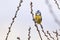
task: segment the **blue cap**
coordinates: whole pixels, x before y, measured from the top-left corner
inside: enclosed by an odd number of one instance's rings
[[[37,14],[41,15],[41,12],[38,10],[37,9],[36,16]]]
[[[41,13],[38,9],[37,12],[37,13]]]

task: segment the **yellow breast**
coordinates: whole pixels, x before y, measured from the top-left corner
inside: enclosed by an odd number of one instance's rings
[[[41,24],[42,18],[40,15],[36,15],[34,18],[36,22],[36,23]]]

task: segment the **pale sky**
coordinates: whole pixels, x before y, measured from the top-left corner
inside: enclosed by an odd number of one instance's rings
[[[18,13],[17,18],[16,18],[14,23],[11,29],[11,32],[9,36],[8,40],[17,40],[17,37],[20,37],[21,39],[22,40],[27,40],[28,38],[28,28],[31,27],[31,40],[40,40],[38,33],[36,30],[35,26],[34,25],[34,21],[33,23],[32,17],[30,13],[30,2],[32,1],[33,3],[33,9],[34,15],[38,9],[39,11],[40,9],[42,16],[42,24],[46,33],[47,30],[49,30],[50,34],[51,32],[53,36],[52,30],[53,31],[59,30],[57,31],[59,31],[60,27],[55,21],[54,18],[51,13],[49,9],[48,4],[46,4],[46,0],[27,0],[23,0],[23,2]],[[14,17],[15,13],[16,10],[20,0],[0,0],[0,40],[5,40],[6,35],[8,31],[8,27],[9,27],[13,17]],[[57,6],[54,1],[55,0],[48,0],[50,5],[51,5],[53,11],[59,21],[60,21],[60,11],[57,7]],[[45,38],[42,32],[41,32],[43,39],[46,39],[47,40],[46,37]],[[59,4],[60,7],[60,1],[58,0],[57,0]],[[39,25],[38,24],[39,28],[40,32],[41,30],[41,29]],[[54,36],[55,38],[55,35]],[[52,39],[51,38],[51,40],[52,40]],[[60,33],[60,32],[59,32],[59,33]]]

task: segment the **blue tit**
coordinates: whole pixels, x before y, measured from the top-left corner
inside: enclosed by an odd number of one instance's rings
[[[35,14],[34,19],[37,24],[41,24],[42,20],[41,12],[38,10]]]

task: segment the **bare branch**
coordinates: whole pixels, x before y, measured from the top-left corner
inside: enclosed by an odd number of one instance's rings
[[[54,0],[56,5],[57,5],[58,9],[60,9],[59,5],[57,1],[58,0]]]
[[[36,23],[34,19],[34,16],[32,6],[33,8],[32,2],[30,3],[31,9],[31,13],[33,20],[35,24],[35,26],[37,29],[40,39],[42,40],[42,38],[40,32]]]
[[[30,40],[31,36],[30,35],[31,26],[28,30],[29,31],[28,36],[28,40]]]
[[[52,32],[56,34],[56,36],[57,40],[59,40],[58,37],[59,36],[57,31],[57,29],[55,33],[54,31]]]
[[[48,37],[48,35],[44,32],[42,24],[40,24],[42,31],[47,39],[50,40]]]
[[[17,16],[17,14],[19,10],[20,6],[21,8],[21,3],[24,1],[21,0],[19,4],[19,6],[17,6],[17,9],[15,15],[12,19],[12,21],[9,28],[7,35],[5,39],[6,40],[7,40],[10,32],[11,32],[11,28]]]
[[[47,33],[50,37],[51,38],[54,40],[55,40],[54,37],[53,38],[49,32],[48,30]]]

